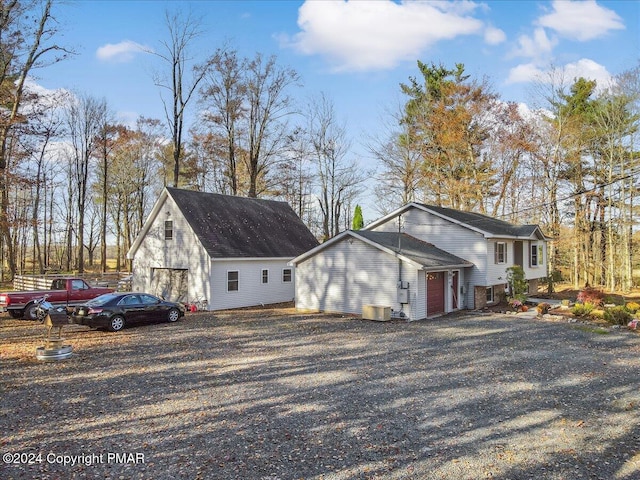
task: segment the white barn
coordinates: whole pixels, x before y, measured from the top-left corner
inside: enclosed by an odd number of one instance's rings
[[[346,231],[327,242],[293,259],[292,263],[296,268],[296,307],[301,310],[342,312],[361,314],[364,305],[383,305],[391,308],[395,316],[415,320],[432,317],[461,309],[481,308],[489,304],[496,303],[505,295],[507,268],[516,265],[522,265],[531,291],[537,290],[538,280],[547,276],[546,257],[548,240],[537,225],[516,225],[483,215],[416,203],[410,203],[356,232]]]
[[[133,265],[132,289],[145,291],[176,301],[188,303],[203,299],[207,300],[209,311],[291,301],[294,297],[295,271],[289,264],[292,258],[316,246],[318,242],[305,225],[286,202],[248,198],[170,188],[165,187],[128,253]]]

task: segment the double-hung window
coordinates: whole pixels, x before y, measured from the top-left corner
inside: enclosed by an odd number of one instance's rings
[[[486,288],[486,302],[489,303],[493,303],[494,301],[494,291],[493,286],[491,286]]]
[[[269,270],[267,269],[262,269],[261,274],[261,283],[264,284],[268,284],[269,280]]]
[[[292,269],[288,268],[284,269],[283,270],[283,274],[282,281],[285,283],[290,283],[292,280]]]
[[[530,262],[530,266],[535,267],[543,265],[543,256],[544,248],[542,244],[532,243],[531,245]]]
[[[239,290],[239,272],[237,271],[228,271],[227,274],[227,290],[228,292],[237,291]]]
[[[503,264],[507,262],[507,244],[504,242],[496,242],[495,245],[495,263],[498,264]]]

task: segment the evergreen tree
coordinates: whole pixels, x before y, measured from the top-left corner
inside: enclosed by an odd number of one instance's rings
[[[361,229],[364,225],[362,210],[360,206],[361,205],[356,205],[354,213],[354,215],[352,223],[352,229],[357,231]]]

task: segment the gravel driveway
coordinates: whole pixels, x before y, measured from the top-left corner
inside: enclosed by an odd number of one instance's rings
[[[300,315],[289,309],[190,314],[180,323],[139,327],[112,334],[70,325],[65,334],[76,352],[71,359],[56,363],[36,362],[33,353],[43,326],[23,321],[0,318],[0,357],[2,361],[0,429],[3,463],[0,468],[1,479],[307,479],[640,479],[640,336],[630,331],[604,331],[593,326],[502,315],[462,315],[412,323],[397,321],[379,323],[332,315]]]

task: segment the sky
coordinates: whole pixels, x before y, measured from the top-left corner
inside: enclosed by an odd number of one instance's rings
[[[451,67],[463,62],[466,73],[477,79],[487,78],[502,100],[536,106],[536,86],[548,79],[551,69],[564,72],[564,78],[587,77],[606,85],[615,75],[640,64],[640,1],[568,1],[501,0],[497,1],[401,1],[381,0],[243,1],[67,0],[57,6],[54,12],[62,35],[57,42],[73,49],[78,53],[66,61],[36,71],[34,81],[45,89],[66,89],[104,99],[120,121],[131,124],[139,116],[164,120],[163,105],[152,75],[159,70],[156,58],[147,51],[161,51],[163,41],[169,41],[164,13],[182,11],[200,20],[202,35],[189,48],[194,60],[202,60],[227,43],[242,56],[277,55],[279,65],[293,68],[301,76],[302,86],[291,92],[301,102],[322,92],[333,102],[338,120],[344,124],[353,145],[352,154],[367,162],[365,143],[382,134],[382,125],[404,100],[399,85],[418,75],[417,60]]]

